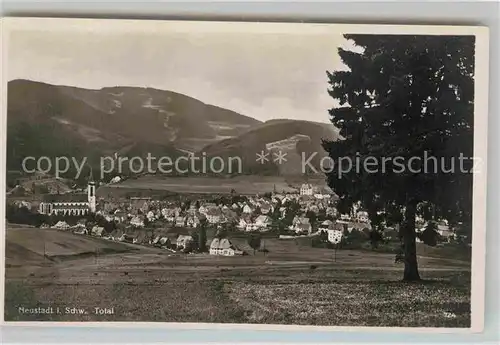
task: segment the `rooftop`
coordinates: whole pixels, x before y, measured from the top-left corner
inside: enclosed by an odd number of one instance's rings
[[[42,200],[44,202],[53,202],[51,203],[60,202],[88,202],[88,196],[85,194],[80,194],[67,193],[63,194],[47,194],[43,195]]]

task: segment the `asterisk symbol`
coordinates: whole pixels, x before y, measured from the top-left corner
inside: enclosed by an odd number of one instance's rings
[[[269,157],[268,159],[269,153],[267,152],[261,151],[260,153],[256,153],[257,158],[256,161],[261,163],[262,164],[263,164],[268,161],[269,161]]]
[[[278,164],[282,164],[288,160],[285,158],[287,155],[287,153],[285,153],[280,150],[279,152],[274,154],[276,156],[274,160],[274,162],[277,162]]]

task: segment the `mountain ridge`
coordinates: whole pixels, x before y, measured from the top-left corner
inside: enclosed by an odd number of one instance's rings
[[[173,158],[192,153],[207,151],[211,154],[220,151],[225,154],[230,153],[233,147],[245,149],[237,151],[247,160],[255,162],[254,149],[264,149],[269,145],[285,145],[289,151],[303,152],[305,146],[312,150],[320,150],[320,139],[337,140],[333,125],[302,120],[274,119],[264,122],[222,107],[205,103],[193,97],[173,91],[141,86],[108,86],[97,89],[82,88],[75,86],[57,85],[25,79],[15,79],[8,82],[7,153],[8,170],[20,169],[23,157],[45,155],[51,157],[72,155],[76,157],[89,156],[90,164],[95,171],[94,161],[103,156],[132,153],[140,155],[143,149],[166,154]],[[245,173],[255,174],[280,173],[276,166],[259,167],[251,163]]]

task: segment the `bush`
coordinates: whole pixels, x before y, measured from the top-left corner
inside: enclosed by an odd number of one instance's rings
[[[430,246],[436,246],[439,241],[440,243],[441,237],[437,231],[436,232],[437,227],[433,222],[429,222],[429,224],[423,232],[417,234],[417,237],[424,243]]]
[[[399,233],[397,230],[393,229],[389,229],[389,230],[384,231],[384,239],[391,242],[398,242],[400,241],[399,237]]]
[[[247,240],[248,245],[254,250],[254,255],[255,253],[255,251],[260,248],[261,241],[261,237],[260,234],[253,234],[249,236]]]
[[[32,225],[38,227],[45,223],[46,224],[51,223],[51,217],[47,215],[40,214],[36,212],[32,212],[32,211],[25,207],[19,207],[16,205],[10,204],[6,204],[6,217],[7,221],[11,223]]]
[[[368,239],[369,241],[369,236],[364,232],[353,228],[351,232],[345,231],[344,234],[342,241],[342,247],[347,248],[355,249],[356,248],[361,248],[363,244],[367,243]]]
[[[312,247],[317,248],[323,248],[332,249],[336,248],[336,245],[335,245],[327,240],[328,239],[322,236],[315,236],[311,238],[310,242]]]
[[[369,237],[372,248],[376,248],[380,245],[379,244],[383,242],[384,240],[381,233],[380,232],[375,230],[371,230],[369,233]]]

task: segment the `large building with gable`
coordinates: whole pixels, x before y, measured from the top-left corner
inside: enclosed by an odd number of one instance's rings
[[[96,212],[96,206],[95,183],[89,181],[86,194],[82,193],[76,194],[72,193],[58,194],[46,194],[39,206],[39,213],[49,215],[76,216],[82,216]]]

